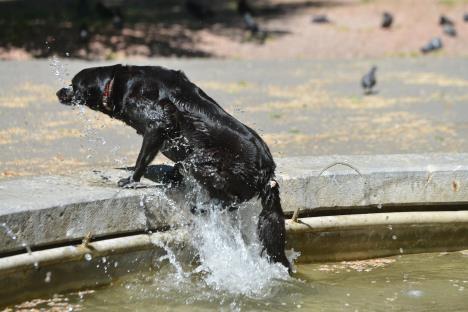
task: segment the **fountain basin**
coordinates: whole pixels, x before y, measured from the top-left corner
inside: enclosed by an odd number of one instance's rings
[[[179,189],[167,189],[153,176],[143,181],[144,189],[124,190],[115,187],[115,181],[129,173],[123,170],[110,169],[81,173],[74,176],[39,177],[0,181],[0,223],[5,223],[18,239],[14,239],[4,233],[0,235],[0,284],[10,286],[0,288],[0,296],[2,305],[52,293],[95,287],[111,283],[126,275],[157,270],[153,261],[166,253],[162,245],[173,244],[180,249],[184,248],[187,235],[186,228],[171,229],[171,216],[164,207],[176,205],[183,195]],[[289,217],[299,208],[299,219],[287,221],[288,247],[302,253],[298,260],[303,263],[329,261],[355,260],[415,253],[460,251],[468,248],[468,157],[464,154],[450,155],[403,155],[331,157],[282,159],[278,161],[283,205]],[[336,166],[322,172],[329,164],[344,160],[358,169],[360,173],[343,166]],[[27,242],[33,252],[26,253],[21,242]],[[80,241],[89,233],[93,236],[90,243]],[[258,208],[258,203],[252,202],[252,209]]]

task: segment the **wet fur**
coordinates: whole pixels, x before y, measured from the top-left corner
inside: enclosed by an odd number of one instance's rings
[[[260,215],[258,227],[259,236],[266,252],[272,261],[281,263],[291,269],[284,253],[285,241],[285,228],[283,212],[281,208],[278,185],[272,188],[269,182],[274,179],[275,164],[268,147],[255,131],[245,125],[226,112],[209,96],[189,80],[182,72],[154,66],[128,66],[117,65],[84,69],[72,79],[72,91],[63,89],[56,93],[62,103],[69,104],[73,101],[87,106],[122,121],[136,130],[138,134],[143,135],[143,142],[132,177],[119,181],[119,186],[125,186],[140,180],[148,166],[159,151],[174,162],[181,173],[191,175],[206,188],[210,196],[221,201],[227,209],[256,196],[261,198],[263,210]],[[103,93],[106,86],[113,79],[112,91],[107,103],[103,103]]]

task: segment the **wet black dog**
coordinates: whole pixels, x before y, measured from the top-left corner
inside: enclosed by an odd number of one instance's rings
[[[146,67],[117,65],[84,69],[73,78],[71,87],[58,90],[57,95],[62,104],[82,104],[122,121],[136,130],[138,134],[143,135],[143,143],[138,157],[133,175],[119,181],[119,186],[127,186],[140,180],[146,169],[159,151],[176,163],[176,168],[184,168],[183,172],[191,175],[206,189],[211,197],[222,202],[225,208],[231,208],[256,196],[261,199],[263,209],[259,217],[258,232],[265,251],[272,261],[281,263],[290,270],[290,264],[285,255],[285,223],[279,195],[279,187],[274,178],[275,164],[268,147],[256,132],[239,121],[222,109],[217,103],[194,84],[181,72],[159,67]]]

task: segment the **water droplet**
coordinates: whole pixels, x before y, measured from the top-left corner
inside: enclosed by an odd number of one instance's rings
[[[382,205],[380,202],[377,206],[378,209],[382,209]]]
[[[44,281],[46,283],[50,283],[51,279],[51,277],[52,273],[49,271],[45,273],[47,274],[46,275]]]
[[[92,255],[88,253],[87,252],[84,256],[85,260],[87,261],[91,261],[92,259]]]
[[[394,234],[392,237],[393,240],[396,240],[397,238],[396,234],[395,236]]]
[[[412,289],[414,290],[409,290],[407,293],[408,296],[411,297],[418,298],[423,296],[424,294],[424,292],[420,290]]]
[[[71,53],[67,52],[64,54],[68,57],[71,55],[69,54]]]
[[[102,257],[102,263],[106,263],[107,261],[106,257]]]
[[[400,248],[399,251],[402,255],[404,252],[403,248]]]

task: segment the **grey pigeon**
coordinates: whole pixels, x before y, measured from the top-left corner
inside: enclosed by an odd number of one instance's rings
[[[372,94],[372,89],[376,84],[377,82],[376,77],[376,73],[377,67],[375,66],[373,66],[368,73],[363,76],[361,82],[362,88],[364,89],[364,93],[368,95],[368,94]]]
[[[441,15],[439,20],[439,24],[443,26],[444,25],[452,25],[453,27],[454,23],[454,22],[446,16],[445,15]]]
[[[392,14],[388,12],[384,12],[382,18],[382,22],[381,27],[384,28],[390,28],[393,22],[393,18]]]
[[[89,41],[90,37],[90,32],[87,25],[84,23],[80,26],[79,31],[79,38],[82,43],[86,43]]]
[[[442,40],[439,38],[433,38],[431,41],[421,48],[421,52],[424,53],[428,53],[442,48],[443,46]]]
[[[457,33],[454,26],[449,24],[446,24],[442,26],[445,34],[452,37],[456,37],[457,35]]]
[[[326,15],[316,15],[312,17],[312,23],[324,24],[325,23],[330,23],[330,21]]]
[[[250,13],[245,13],[243,16],[243,20],[246,28],[253,34],[256,34],[260,29],[258,25],[253,17]]]
[[[243,19],[245,26],[250,32],[252,36],[253,37],[257,39],[261,42],[263,43],[265,40],[267,36],[267,32],[263,30],[262,31],[250,13],[246,13],[243,15]]]

